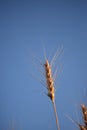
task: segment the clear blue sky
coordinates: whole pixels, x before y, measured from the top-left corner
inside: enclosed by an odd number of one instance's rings
[[[53,110],[51,102],[48,97],[44,94],[46,90],[37,79],[33,78],[30,73],[32,73],[36,76],[40,78],[41,76],[40,74],[32,63],[32,59],[31,52],[36,56],[41,59],[44,64],[44,60],[43,45],[46,49],[47,56],[52,58],[53,55],[59,46],[63,45],[63,49],[64,53],[62,59],[61,57],[60,63],[63,67],[62,71],[58,77],[57,76],[55,87],[57,88],[56,93],[56,102],[57,110],[59,117],[59,119],[61,130],[65,130],[66,129],[71,130],[78,129],[75,125],[70,122],[65,116],[65,114],[70,115],[73,119],[77,120],[75,111],[77,111],[79,120],[82,122],[81,117],[81,111],[79,107],[81,103],[87,103],[87,57],[87,1],[85,0],[39,0],[41,1],[35,0],[23,1],[7,0],[9,1],[0,0],[0,130],[11,130],[12,126],[16,130],[56,130],[56,126],[55,121]],[[55,65],[57,66],[58,60],[57,59]],[[38,62],[36,61],[38,66],[40,66]]]

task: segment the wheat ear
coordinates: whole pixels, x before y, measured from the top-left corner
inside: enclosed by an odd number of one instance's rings
[[[56,118],[56,122],[57,130],[60,130],[59,124],[58,117],[56,109],[55,100],[55,93],[54,82],[56,75],[57,72],[56,71],[53,77],[52,72],[52,68],[53,64],[57,57],[57,55],[58,57],[60,53],[62,49],[60,49],[60,51],[57,51],[53,58],[51,62],[49,63],[48,59],[46,57],[46,53],[44,53],[45,55],[45,62],[44,67],[45,75],[44,73],[45,79],[44,83],[42,80],[39,80],[44,87],[46,83],[46,87],[48,91],[47,95],[51,100],[53,106],[55,118]],[[41,70],[39,68],[39,71],[43,74]],[[39,63],[42,65],[43,65],[41,62]]]
[[[45,76],[47,85],[48,95],[47,93],[48,96],[51,100],[53,105],[54,111],[55,116],[56,120],[57,129],[60,130],[59,124],[58,121],[58,117],[56,109],[55,100],[55,95],[54,82],[52,75],[52,70],[51,66],[48,61],[47,59],[44,65],[45,69]]]
[[[87,130],[87,109],[85,105],[83,103],[81,106],[82,109],[84,122],[85,126],[84,126],[86,129]]]

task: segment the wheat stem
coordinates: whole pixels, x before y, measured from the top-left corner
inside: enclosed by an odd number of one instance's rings
[[[52,101],[54,112],[56,120],[56,122],[57,130],[60,130],[59,124],[58,117],[56,109],[56,107],[55,100],[53,103]]]

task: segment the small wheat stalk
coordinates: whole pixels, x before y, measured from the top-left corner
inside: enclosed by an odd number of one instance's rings
[[[55,100],[55,95],[54,82],[52,77],[52,73],[51,66],[48,61],[47,59],[45,65],[44,63],[45,70],[45,74],[47,86],[48,94],[47,93],[48,96],[51,100],[53,105],[54,111],[55,116],[56,120],[57,129],[60,130],[59,124],[58,121],[58,117],[56,109]]]
[[[39,80],[43,86],[46,86],[47,90],[48,90],[47,95],[51,100],[53,106],[55,118],[56,118],[56,122],[57,130],[60,130],[59,124],[58,117],[56,109],[55,98],[55,91],[54,82],[56,77],[57,71],[57,69],[55,72],[53,77],[52,72],[52,67],[54,63],[54,62],[56,59],[60,54],[61,51],[62,53],[62,47],[58,50],[57,51],[50,63],[49,62],[47,58],[46,57],[46,53],[44,53],[45,55],[44,54],[45,58],[44,70],[45,74],[44,72],[45,81],[43,83],[43,80]],[[41,61],[40,64],[42,65]]]

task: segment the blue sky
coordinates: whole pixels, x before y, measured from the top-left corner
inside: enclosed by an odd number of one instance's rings
[[[51,102],[48,97],[44,94],[46,90],[41,84],[38,80],[31,76],[32,72],[36,77],[41,78],[41,74],[32,63],[32,57],[31,53],[42,60],[44,64],[44,56],[43,45],[45,49],[47,57],[51,59],[59,47],[63,46],[64,52],[62,58],[58,58],[55,62],[55,66],[59,68],[59,62],[62,66],[62,72],[58,76],[55,83],[56,91],[56,103],[60,126],[61,130],[68,129],[72,130],[77,129],[75,125],[66,118],[65,115],[66,114],[70,115],[73,119],[77,120],[79,117],[79,121],[82,122],[80,104],[84,102],[87,106],[86,94],[87,95],[87,49],[87,0],[69,0],[63,1],[57,0],[51,1],[53,0],[44,0],[36,1],[32,0],[28,1],[13,1],[7,0],[9,1],[0,0],[0,61],[0,120],[0,129],[5,130],[11,130],[13,126],[15,130],[28,130],[32,129],[45,130],[51,129],[50,130],[56,129],[55,119],[53,110]],[[38,61],[35,60],[36,64],[41,67]],[[75,111],[77,111],[77,116]]]

